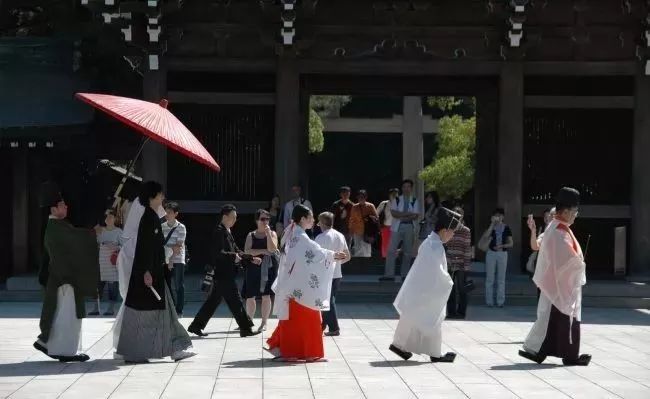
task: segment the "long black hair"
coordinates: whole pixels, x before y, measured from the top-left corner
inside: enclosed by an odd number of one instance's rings
[[[306,218],[312,211],[307,207],[302,204],[297,204],[294,208],[292,212],[292,219],[298,226],[302,218]]]

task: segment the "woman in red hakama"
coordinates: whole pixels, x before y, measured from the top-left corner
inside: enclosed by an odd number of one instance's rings
[[[347,255],[341,252],[335,252],[324,249],[306,235],[305,230],[312,228],[314,223],[313,213],[303,205],[298,205],[293,209],[292,219],[294,223],[288,230],[283,239],[285,255],[281,261],[277,279],[273,286],[276,297],[274,312],[280,320],[278,326],[267,342],[270,352],[277,357],[286,360],[299,360],[314,361],[324,357],[321,323],[321,311],[329,309],[329,301],[335,261],[345,259]]]
[[[321,326],[321,316],[320,312],[313,310],[299,304],[295,300],[291,299],[289,303],[289,320],[280,320],[278,326],[267,341],[269,348],[272,352],[278,352],[281,357],[285,359],[297,359],[316,360],[324,357],[324,351]]]

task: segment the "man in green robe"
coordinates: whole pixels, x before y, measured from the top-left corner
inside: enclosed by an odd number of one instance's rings
[[[50,213],[44,236],[44,247],[49,261],[44,263],[39,274],[39,282],[45,287],[45,293],[40,322],[41,333],[34,344],[35,348],[50,357],[63,362],[76,361],[86,361],[90,358],[85,354],[79,352],[81,333],[81,319],[85,317],[85,297],[96,295],[97,282],[99,278],[98,251],[95,234],[92,230],[73,227],[67,220],[67,205],[59,193],[50,187],[48,192],[42,194],[41,205],[49,207]]]

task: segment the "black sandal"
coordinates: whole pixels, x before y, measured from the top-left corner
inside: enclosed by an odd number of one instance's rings
[[[541,356],[537,354],[532,354],[524,350],[519,350],[518,354],[522,357],[539,364],[543,363],[546,358],[546,356]]]
[[[456,353],[451,352],[447,352],[444,356],[438,358],[434,357],[430,357],[431,362],[436,363],[453,363],[456,357]]]

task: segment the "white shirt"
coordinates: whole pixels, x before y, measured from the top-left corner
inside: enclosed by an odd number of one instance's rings
[[[339,252],[345,252],[349,251],[346,240],[343,234],[334,229],[329,229],[320,234],[315,238],[315,242],[324,248],[332,251]],[[333,278],[342,278],[342,272],[341,261],[335,261],[335,268]]]
[[[295,206],[301,204],[313,211],[312,205],[310,201],[306,199],[301,198],[299,199],[295,199],[290,201],[286,203],[284,209],[283,224],[286,229],[290,225],[292,213]]]
[[[421,211],[419,201],[413,196],[411,196],[407,203],[406,208],[406,212],[421,214]],[[405,203],[404,196],[400,195],[397,199],[391,201],[391,205],[390,207],[391,211],[403,212]],[[394,233],[398,231],[402,222],[397,218],[393,218],[391,229]],[[413,224],[414,227],[416,222],[414,219],[412,222],[407,224]]]
[[[384,218],[383,225],[391,227],[394,219],[391,212],[391,204],[390,206],[391,201],[390,200],[386,200],[382,202],[378,205],[377,211],[379,215],[383,210],[384,214]]]
[[[185,264],[186,251],[185,242],[187,233],[185,225],[176,220],[173,226],[169,226],[168,221],[162,222],[162,232],[165,240],[172,228],[176,228],[165,245],[165,246],[170,248],[179,244],[179,243],[183,243],[182,247],[177,255],[172,255],[170,258],[170,263]]]

